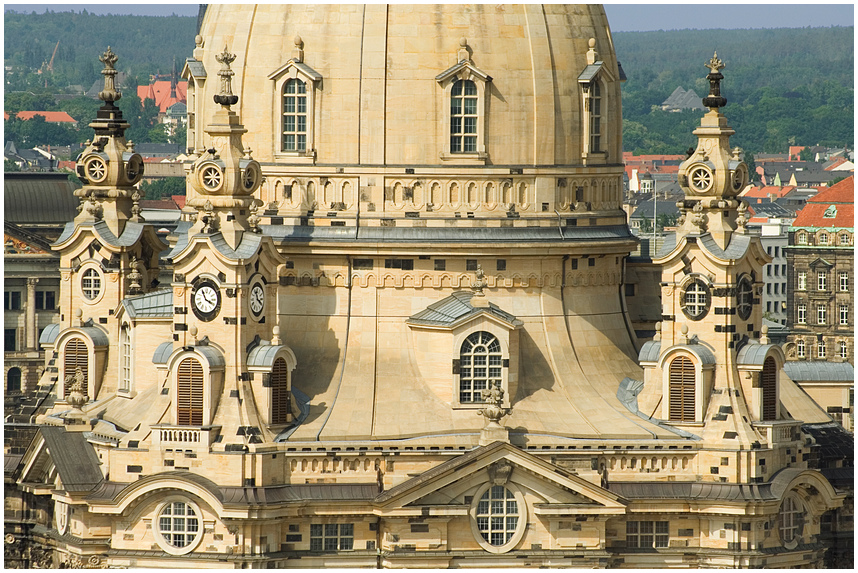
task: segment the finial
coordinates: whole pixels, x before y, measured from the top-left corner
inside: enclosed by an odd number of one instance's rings
[[[274,346],[280,345],[282,344],[280,336],[280,329],[279,325],[274,325],[272,329],[272,334],[271,345]]]
[[[226,45],[222,53],[215,56],[216,61],[222,65],[218,73],[221,79],[220,92],[213,97],[215,102],[224,106],[230,106],[236,104],[238,100],[238,96],[232,93],[231,84],[231,78],[235,75],[230,66],[236,58],[236,54],[230,54]]]
[[[768,336],[769,327],[766,325],[761,326],[761,331],[760,344],[765,345],[770,343],[770,340]]]
[[[588,46],[589,48],[586,57],[587,64],[590,65],[594,64],[598,60],[598,55],[595,49],[596,43],[595,38],[590,38],[588,42]]]
[[[653,341],[661,341],[661,335],[662,323],[658,321],[655,325],[655,334],[653,338]]]
[[[141,196],[138,190],[135,190],[131,197],[132,203],[131,211],[132,215],[130,220],[135,222],[139,222],[144,221],[140,214],[142,210],[139,203]]]
[[[689,344],[689,329],[687,324],[682,324],[680,331],[681,335],[683,336],[685,340],[684,339],[685,344]]]
[[[83,312],[81,308],[77,308],[74,313],[74,317],[73,326],[81,327],[83,321],[82,320]]]
[[[108,45],[107,51],[98,58],[104,64],[104,68],[101,72],[104,76],[104,89],[99,94],[99,98],[106,103],[110,104],[121,99],[121,93],[115,89],[115,76],[117,72],[115,68],[115,64],[118,58],[112,51]]]
[[[481,266],[482,265],[477,265],[477,268],[475,272],[475,279],[472,284],[471,288],[472,288],[474,297],[484,297],[483,289],[486,285],[485,274]]]
[[[294,47],[292,54],[292,60],[299,63],[303,61],[304,52],[303,50],[304,44],[303,40],[299,34],[296,34],[293,39]]]
[[[486,407],[478,411],[478,415],[484,416],[488,420],[487,427],[499,427],[499,420],[509,413],[509,409],[502,407],[504,391],[499,384],[491,384],[489,388],[480,390],[482,400],[486,403]]]
[[[129,262],[129,272],[127,278],[129,282],[128,291],[130,295],[140,294],[141,290],[142,290],[140,282],[142,278],[142,274],[137,269],[138,261],[136,256],[132,256]]]
[[[717,51],[715,55],[704,65],[711,70],[707,77],[710,83],[710,91],[708,96],[703,99],[703,105],[710,108],[710,110],[715,111],[719,108],[725,106],[727,102],[726,98],[722,97],[720,93],[720,82],[724,77],[719,71],[726,66],[717,56]]]
[[[470,52],[468,46],[468,42],[467,38],[463,36],[459,41],[459,47],[458,51],[457,56],[459,62],[466,61],[470,61]]]
[[[196,325],[191,325],[188,330],[190,334],[193,338],[196,344],[197,335],[198,333],[198,329]]]

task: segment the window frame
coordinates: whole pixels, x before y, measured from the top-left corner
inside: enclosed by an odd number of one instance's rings
[[[309,536],[310,542],[310,546],[309,551],[314,552],[347,551],[354,551],[354,523],[311,523]],[[329,547],[331,540],[335,541],[336,547]],[[313,547],[317,541],[321,544],[321,547]],[[349,546],[344,547],[343,542],[347,540]],[[332,527],[336,529],[335,533],[330,532]]]
[[[784,498],[779,508],[777,520],[778,526],[778,535],[782,545],[788,549],[793,549],[798,545],[799,539],[802,536],[804,527],[804,515],[806,511],[802,501],[794,492],[790,492]]]
[[[848,359],[848,345],[846,341],[841,340],[840,342],[839,340],[839,357],[844,359]]]
[[[698,276],[691,279],[682,287],[679,303],[682,310],[686,317],[693,321],[697,321],[701,320],[707,316],[711,307],[712,299],[711,290],[707,282]],[[691,307],[688,301],[689,294],[695,294],[697,300],[691,303]],[[696,314],[688,308],[698,308]],[[691,289],[697,287],[692,293]],[[699,301],[702,296],[704,301]]]
[[[799,358],[806,358],[806,345],[804,339],[798,339],[796,342],[796,356]]]
[[[127,322],[123,322],[120,327],[119,348],[120,352],[118,386],[117,391],[122,395],[130,395],[132,389],[133,371],[134,367],[132,337],[131,336],[131,324]]]
[[[509,481],[502,484],[495,484],[491,482],[483,483],[474,493],[469,510],[469,519],[472,533],[476,542],[485,550],[491,553],[498,554],[506,553],[514,549],[521,541],[527,528],[528,516],[528,510],[525,499],[521,490],[515,483]],[[496,546],[484,538],[480,525],[480,518],[488,518],[489,534],[492,530],[492,517],[504,519],[503,533],[508,533],[508,524],[507,517],[516,517],[516,525],[511,534],[506,537],[505,542]],[[493,500],[491,493],[493,488],[503,488],[505,491],[503,500]],[[503,503],[503,512],[498,515],[494,514],[492,500],[496,503]],[[480,507],[482,501],[487,501],[489,513],[485,515],[480,513]],[[516,506],[516,515],[508,515],[509,502],[514,502]],[[482,499],[489,492],[489,500]],[[511,498],[506,495],[511,494]]]
[[[818,341],[816,347],[817,345],[817,359],[825,359],[827,356],[827,345],[824,339]]]
[[[308,126],[308,121],[311,116],[308,111],[307,82],[297,78],[290,78],[283,83],[281,97],[281,125],[280,152],[284,153],[307,154]],[[293,129],[287,131],[286,124],[288,117],[294,120]],[[292,148],[287,148],[286,139],[290,134],[294,139]],[[290,99],[294,99],[294,109],[290,112],[286,109]],[[299,148],[297,142],[300,137],[304,137],[303,148]],[[297,128],[301,118],[304,123],[303,130]],[[288,92],[290,86],[296,86],[296,92]],[[299,108],[303,102],[303,113]]]
[[[4,290],[4,310],[22,310],[22,292],[18,290]]]
[[[798,303],[796,309],[796,324],[807,324],[807,303]]]
[[[169,497],[157,506],[152,520],[156,543],[167,553],[175,556],[189,554],[198,547],[204,536],[205,530],[204,515],[197,504],[185,497]],[[171,520],[178,519],[187,520],[187,513],[172,515],[173,506],[180,503],[193,512],[197,526],[193,537],[185,545],[179,546],[175,545],[165,537],[162,528],[162,519],[166,518]],[[182,534],[189,531],[185,528],[177,531],[170,530],[169,535]],[[165,511],[169,508],[171,513],[165,516]]]
[[[634,548],[655,549],[668,548],[670,540],[670,521],[642,520],[631,520],[626,522],[626,535],[625,539],[627,548]],[[652,538],[651,543],[647,544],[641,544],[641,537],[647,536]],[[646,527],[649,531],[647,532],[641,531]]]
[[[817,271],[817,291],[827,291],[827,279],[828,271]]]
[[[849,237],[848,233],[842,233],[838,235],[839,239],[839,246],[849,246]]]
[[[86,304],[96,304],[104,297],[106,283],[104,272],[98,265],[91,263],[82,267],[79,272],[80,277],[76,284],[82,301]],[[92,283],[87,287],[86,280],[98,279],[97,292],[89,294],[86,292],[95,290],[96,286]]]
[[[299,60],[291,59],[288,62],[269,75],[268,79],[272,80],[272,96],[273,100],[271,125],[273,130],[272,137],[274,159],[294,163],[315,163],[317,152],[317,147],[315,123],[317,119],[317,90],[321,90],[323,78],[320,74]],[[306,102],[306,142],[304,151],[294,150],[285,150],[284,145],[284,124],[283,117],[285,108],[286,88],[291,79],[303,82],[305,86]]]
[[[474,330],[464,337],[459,346],[458,358],[459,370],[456,377],[455,396],[455,402],[462,406],[481,406],[485,404],[484,400],[478,394],[484,388],[475,388],[477,382],[484,381],[486,390],[493,384],[500,383],[500,387],[506,392],[506,380],[504,362],[504,346],[500,338],[497,334],[484,330]],[[478,378],[475,371],[480,367],[484,367],[485,375]],[[486,352],[477,354],[474,349],[478,347],[486,347]],[[462,387],[464,381],[470,381],[469,389],[465,391]],[[467,392],[472,400],[462,400],[463,392]],[[471,345],[470,352],[466,354],[464,347],[469,344]],[[492,376],[493,369],[499,370],[499,376]],[[497,350],[493,352],[489,346],[497,344]],[[485,362],[478,363],[478,359],[485,357]],[[489,341],[484,341],[484,336],[490,337]],[[465,371],[470,371],[466,376]],[[479,340],[473,340],[476,336]]]
[[[740,278],[737,286],[736,297],[736,302],[737,314],[741,320],[748,320],[752,314],[753,308],[754,290],[752,281],[749,277],[745,276]],[[777,294],[778,285],[775,282],[775,294]]]
[[[668,385],[667,402],[668,421],[674,423],[685,423],[697,421],[696,409],[697,403],[697,378],[698,374],[695,362],[691,357],[685,354],[680,354],[673,357],[667,364]]]
[[[486,137],[488,112],[491,77],[480,70],[469,60],[463,60],[435,77],[441,89],[441,104],[444,129],[438,131],[443,140],[440,146],[440,158],[442,162],[454,164],[485,164],[488,158]],[[475,151],[469,152],[462,151],[454,152],[451,145],[451,136],[453,123],[452,108],[454,86],[461,80],[472,81],[476,89],[476,138]]]
[[[849,292],[849,275],[848,271],[844,271],[839,273],[839,292]]]
[[[839,305],[839,326],[848,326],[849,323],[848,314],[849,309],[848,305]]]
[[[823,303],[817,303],[817,325],[827,325],[827,304]]]
[[[807,291],[807,271],[799,271],[797,274],[797,290],[802,291]]]
[[[20,394],[23,389],[23,373],[20,367],[12,366],[6,372],[6,394]],[[13,377],[13,373],[17,374]]]
[[[824,232],[821,232],[818,237],[818,245],[821,246],[828,246],[829,244],[829,237],[828,233]]]

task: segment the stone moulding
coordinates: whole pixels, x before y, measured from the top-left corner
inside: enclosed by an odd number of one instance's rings
[[[354,271],[351,276],[351,284],[363,288],[471,288],[473,280],[473,273],[393,272]],[[540,275],[533,273],[526,275],[516,273],[511,275],[486,275],[486,288],[559,288],[564,285],[561,273],[548,273]],[[283,286],[309,287],[314,286],[337,287],[347,287],[347,274],[337,271],[327,273],[319,271],[313,273],[307,272],[301,273],[287,272],[280,277]],[[620,284],[621,277],[619,271],[596,272],[588,271],[566,273],[565,287],[607,286]]]

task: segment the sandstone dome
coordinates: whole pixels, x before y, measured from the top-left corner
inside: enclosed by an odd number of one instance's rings
[[[208,144],[201,132],[213,114],[211,99],[219,88],[215,56],[226,48],[235,54],[233,92],[240,97],[235,108],[248,131],[243,141],[260,163],[412,166],[493,165],[558,166],[618,164],[621,156],[620,76],[606,16],[601,5],[321,4],[209,4],[203,16],[194,57],[205,71],[206,81],[197,81],[194,98],[203,98],[188,142],[201,148]],[[463,143],[471,153],[457,153],[450,145],[451,85],[459,78],[472,79],[478,104],[473,119],[477,124],[474,140]],[[290,78],[303,79],[307,87],[306,150],[284,148],[283,89]],[[601,95],[599,154],[585,150],[585,74],[599,73]],[[189,102],[189,113],[194,114],[194,102]]]

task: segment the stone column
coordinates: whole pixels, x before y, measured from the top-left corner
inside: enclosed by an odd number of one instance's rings
[[[25,329],[26,350],[31,351],[37,349],[37,333],[36,312],[35,289],[39,279],[37,278],[27,278],[26,318]]]

